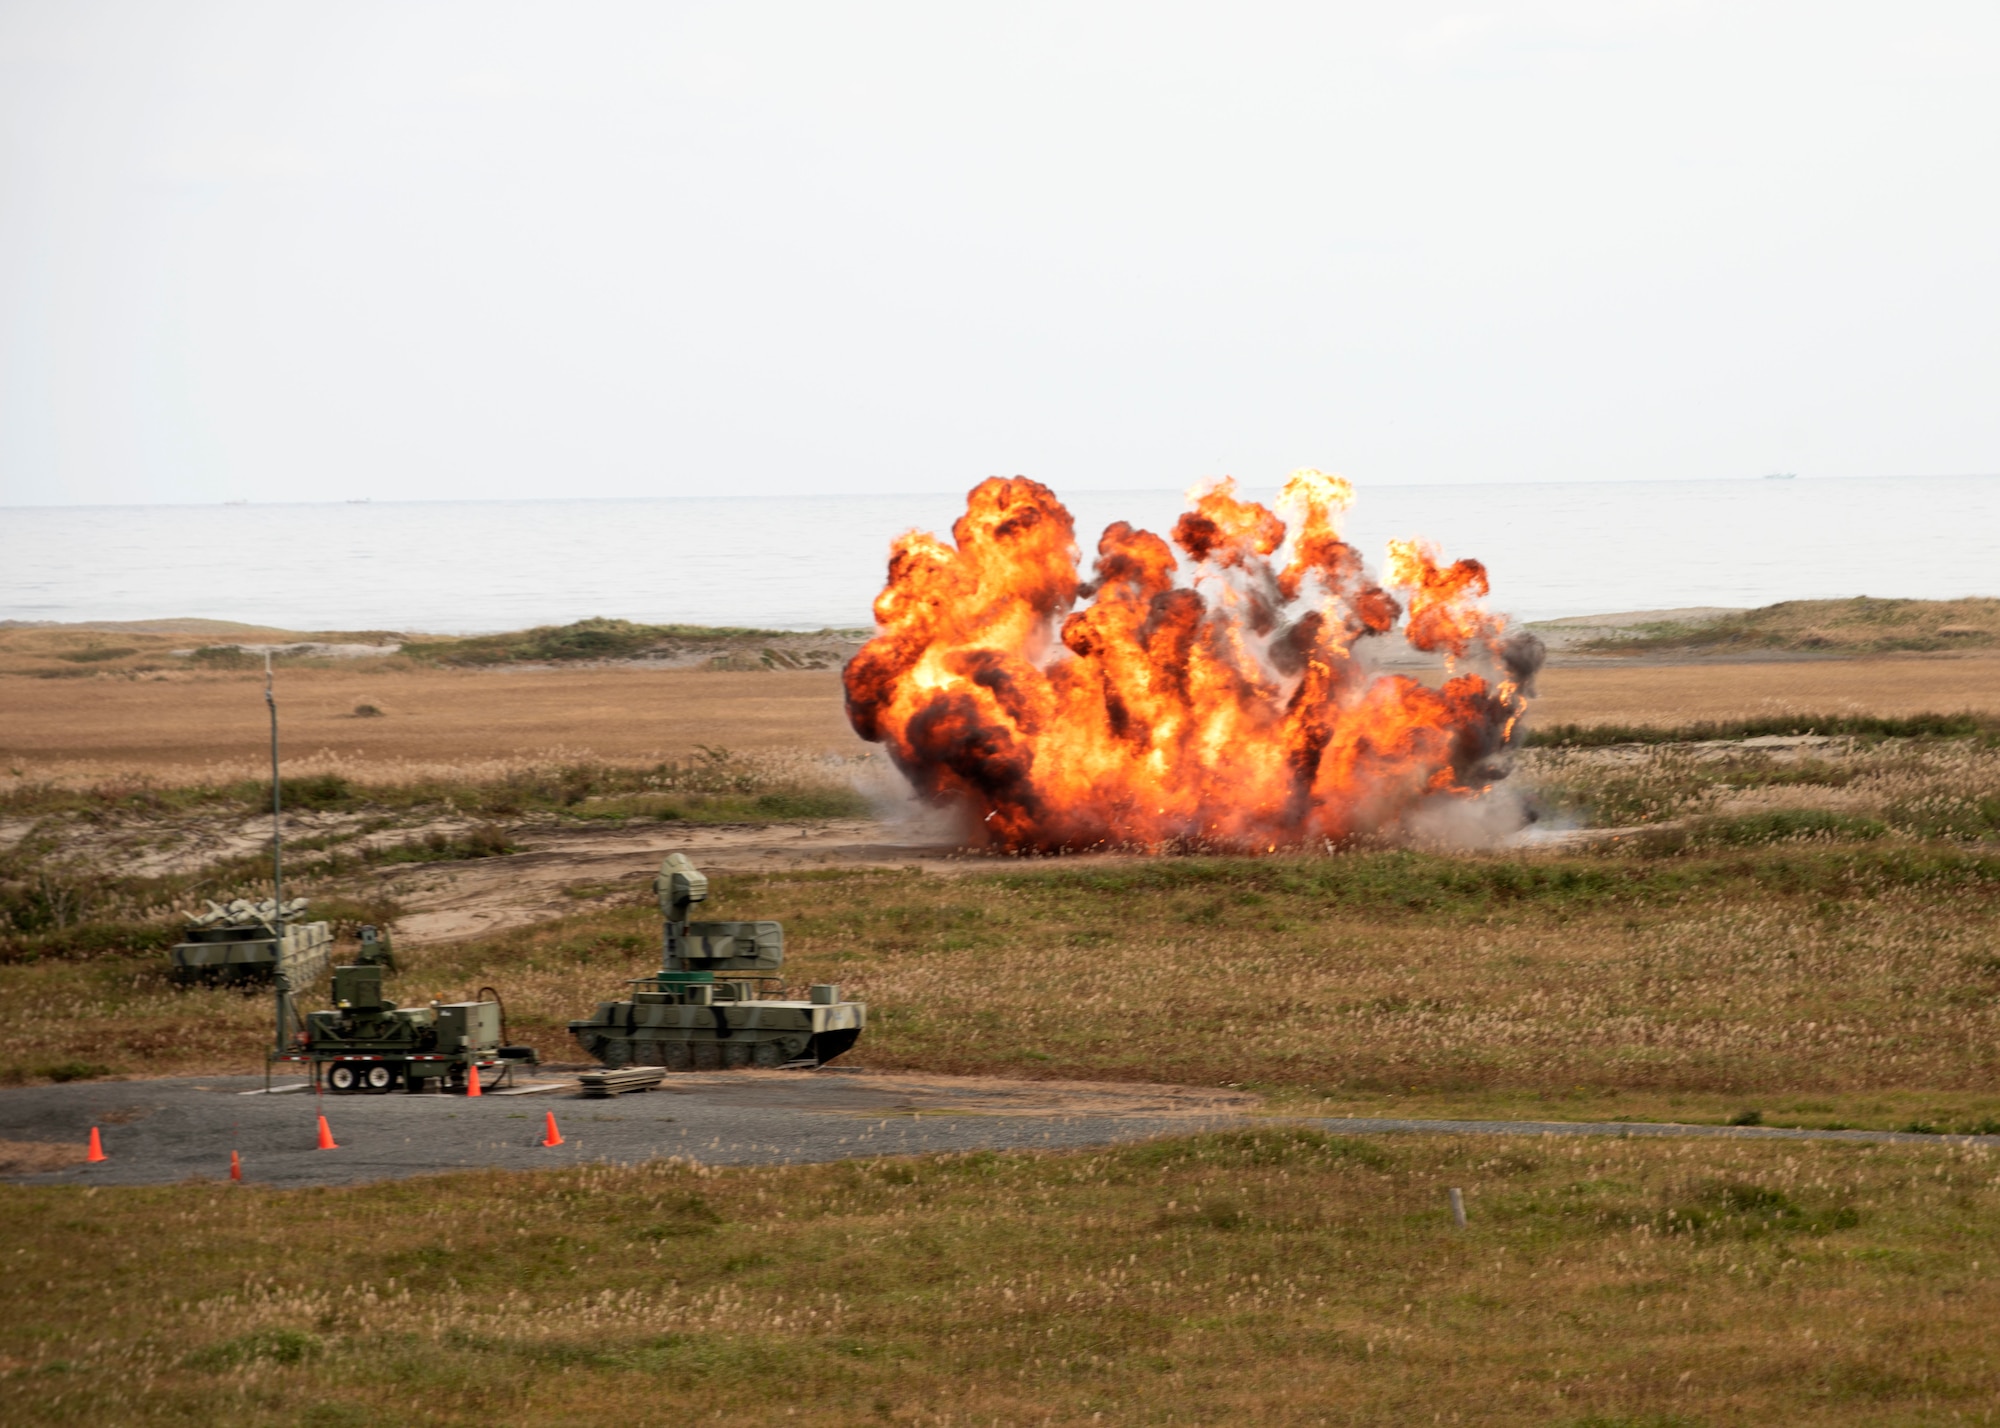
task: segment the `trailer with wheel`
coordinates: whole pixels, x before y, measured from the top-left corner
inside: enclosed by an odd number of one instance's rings
[[[334,1008],[309,1014],[289,1049],[273,1060],[305,1064],[314,1083],[338,1094],[468,1090],[475,1069],[484,1088],[503,1084],[517,1066],[538,1061],[533,1048],[504,1044],[504,1009],[497,993],[486,987],[476,1000],[401,1007],[382,993],[384,967],[377,964],[336,967],[333,974]]]

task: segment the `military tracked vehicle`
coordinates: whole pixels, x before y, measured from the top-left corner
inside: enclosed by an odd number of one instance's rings
[[[281,969],[293,987],[304,987],[326,973],[333,939],[328,922],[295,922],[309,904],[302,898],[279,904],[274,898],[255,903],[240,898],[225,906],[209,900],[206,911],[190,917],[183,941],[171,949],[169,976],[176,984],[243,985],[270,982]]]
[[[310,1013],[292,1047],[274,1060],[305,1063],[315,1083],[337,1093],[468,1089],[472,1068],[478,1068],[483,1087],[500,1084],[516,1065],[536,1063],[536,1054],[531,1047],[505,1045],[503,1011],[497,993],[467,1002],[401,1007],[383,994],[384,966],[373,963],[336,967],[333,976],[333,1009]]]
[[[639,1065],[684,1070],[824,1064],[850,1049],[865,1028],[866,1006],[841,1000],[836,985],[813,985],[806,1001],[773,998],[783,959],[783,929],[777,921],[690,922],[693,906],[707,898],[707,880],[684,854],[667,857],[653,885],[665,920],[662,971],[633,982],[629,999],[600,1003],[593,1017],[569,1023],[569,1030],[586,1052],[611,1068]]]

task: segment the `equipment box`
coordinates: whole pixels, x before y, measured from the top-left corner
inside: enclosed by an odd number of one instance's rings
[[[492,1002],[440,1004],[437,1008],[437,1052],[446,1054],[497,1049],[501,1039],[500,1007]]]

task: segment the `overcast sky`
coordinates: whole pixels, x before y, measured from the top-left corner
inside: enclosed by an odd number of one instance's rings
[[[1175,486],[1227,470],[1261,486],[1306,463],[1376,483],[2000,472],[2000,5],[1981,3],[1419,3],[1295,6],[563,3],[0,0],[0,504],[959,491],[984,474],[1025,472],[1068,490]]]

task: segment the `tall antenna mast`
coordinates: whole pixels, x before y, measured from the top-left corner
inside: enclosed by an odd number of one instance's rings
[[[288,1028],[290,991],[284,947],[285,924],[282,856],[281,787],[279,772],[278,718],[273,685],[272,657],[268,648],[265,652],[266,679],[265,696],[270,718],[272,800],[272,847],[274,894],[274,917],[271,925],[275,938],[275,1022],[274,1055],[285,1054]]]

